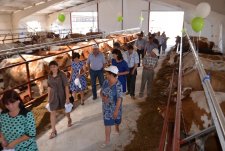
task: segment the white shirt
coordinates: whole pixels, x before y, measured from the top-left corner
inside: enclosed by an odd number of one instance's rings
[[[130,55],[128,51],[126,51],[127,59],[129,60],[127,61],[128,65],[129,68],[133,68],[135,64],[138,64],[139,62],[139,57],[137,52],[133,50],[133,53],[131,54]]]

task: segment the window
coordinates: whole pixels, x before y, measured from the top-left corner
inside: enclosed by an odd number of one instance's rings
[[[72,28],[72,32],[75,33],[77,33],[86,34],[86,33],[91,31],[96,32],[98,30],[97,27],[97,12],[74,12],[72,13],[71,14]]]
[[[27,31],[30,32],[37,32],[42,30],[41,27],[41,26],[40,22],[36,21],[31,21],[26,23],[27,27]]]

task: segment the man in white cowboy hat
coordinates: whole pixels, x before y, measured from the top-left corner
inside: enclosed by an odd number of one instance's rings
[[[151,93],[152,85],[154,74],[154,68],[156,67],[158,60],[159,52],[157,48],[155,48],[151,51],[146,53],[145,57],[144,58],[142,63],[143,65],[143,70],[142,75],[141,86],[139,94],[139,97],[143,97],[144,95],[144,91],[146,83],[147,83],[147,96],[149,97]]]
[[[90,54],[87,60],[87,65],[90,71],[91,83],[93,96],[93,100],[96,100],[97,98],[96,80],[97,79],[97,76],[100,84],[100,86],[102,86],[104,79],[103,70],[106,64],[106,61],[103,53],[99,51],[99,49],[98,45],[94,45],[92,46],[93,50],[91,54]]]

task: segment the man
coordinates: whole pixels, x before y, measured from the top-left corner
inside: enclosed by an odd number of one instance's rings
[[[128,47],[127,45],[128,51],[126,52],[128,60],[129,74],[127,76],[127,86],[128,92],[125,94],[130,94],[131,98],[134,99],[135,99],[135,85],[136,81],[137,69],[139,61],[138,53],[135,51],[134,50],[133,45],[129,44]]]
[[[158,59],[159,53],[158,54],[158,49],[156,48],[155,47],[152,51],[146,54],[143,60],[143,70],[142,75],[141,86],[140,90],[139,97],[143,97],[144,95],[144,91],[146,83],[147,83],[147,96],[149,97],[151,93],[153,77],[154,77],[154,68],[156,67]]]
[[[140,67],[141,57],[143,60],[144,56],[144,50],[146,42],[144,38],[143,40],[143,34],[139,33],[141,34],[138,34],[138,38],[135,43],[136,49],[137,47],[137,52],[139,56],[139,62],[138,67]]]
[[[97,45],[93,45],[93,51],[89,56],[87,60],[87,65],[90,71],[91,83],[92,86],[93,100],[97,99],[96,81],[97,78],[97,76],[100,84],[100,86],[102,86],[104,79],[103,70],[106,64],[106,61],[104,55],[99,51],[99,47]]]
[[[149,53],[155,48],[158,48],[158,45],[157,44],[153,42],[154,38],[155,37],[149,36],[149,37],[148,41],[149,40],[146,44],[145,47],[144,54]]]

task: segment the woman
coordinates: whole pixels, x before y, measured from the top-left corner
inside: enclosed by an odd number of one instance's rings
[[[73,53],[72,58],[73,62],[72,60],[72,74],[70,80],[71,78],[70,89],[71,90],[73,94],[74,100],[76,100],[76,97],[77,93],[80,93],[81,97],[81,105],[84,105],[84,93],[83,91],[87,88],[87,84],[85,75],[86,71],[85,64],[81,61],[79,60],[80,56],[79,53]],[[80,85],[75,84],[75,79],[78,78],[80,82]]]
[[[114,125],[115,125],[117,133],[119,134],[119,124],[121,123],[122,113],[122,90],[123,92],[121,83],[117,80],[118,68],[115,66],[111,66],[107,68],[105,68],[107,80],[104,81],[100,94],[102,98],[103,106],[103,114],[105,129],[105,141],[102,145],[101,148],[103,148],[110,144],[110,140],[111,126]]]
[[[113,58],[112,61],[112,65],[116,66],[118,68],[119,72],[117,75],[118,75],[118,79],[122,85],[123,89],[123,93],[127,92],[126,91],[126,82],[127,78],[126,75],[129,74],[129,69],[126,61],[123,60],[123,57],[121,51],[117,49],[114,49],[112,52],[114,60]]]
[[[2,102],[6,110],[1,113],[3,114],[0,114],[0,136],[2,144],[2,146],[6,149],[14,149],[17,151],[38,151],[38,150],[35,137],[36,135],[35,123],[33,113],[29,111],[25,108],[21,98],[20,97],[18,93],[13,90],[9,90],[4,93],[2,98]]]
[[[60,109],[64,109],[65,107],[65,103],[68,104],[70,103],[69,99],[69,95],[68,80],[65,73],[59,70],[58,64],[56,61],[52,61],[49,63],[50,73],[48,77],[48,100],[51,112],[50,113],[50,119],[51,123],[52,131],[49,137],[51,139],[57,136],[57,132],[55,127],[56,123],[56,111]],[[72,121],[70,117],[70,113],[66,113],[66,115],[68,119],[68,127],[71,127],[72,125]]]

